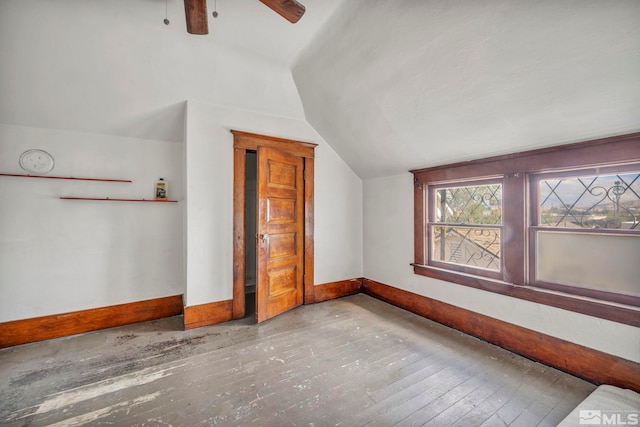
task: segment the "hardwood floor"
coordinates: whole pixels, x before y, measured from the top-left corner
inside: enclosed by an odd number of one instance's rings
[[[150,426],[243,425],[280,426],[394,426],[428,425],[437,426],[554,426],[596,388],[593,384],[524,358],[365,295],[361,294],[296,309],[259,325],[249,318],[182,332],[182,318],[176,317],[0,350],[0,424],[10,426],[83,425]]]

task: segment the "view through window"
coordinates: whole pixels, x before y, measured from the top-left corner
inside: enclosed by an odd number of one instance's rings
[[[502,204],[502,187],[499,183],[451,187],[435,188],[433,194],[435,194],[434,212],[435,220],[431,226],[433,239],[431,246],[433,260],[443,262],[498,271],[501,270],[500,256],[501,250]]]

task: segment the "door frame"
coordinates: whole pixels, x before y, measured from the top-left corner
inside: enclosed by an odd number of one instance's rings
[[[233,292],[232,315],[233,319],[240,319],[245,317],[245,302],[246,282],[245,271],[246,239],[256,237],[246,235],[246,151],[257,151],[259,146],[272,147],[295,155],[304,159],[304,263],[303,284],[304,304],[311,304],[315,303],[314,280],[314,176],[314,157],[317,144],[251,133],[235,130],[230,130],[234,137],[233,224]]]

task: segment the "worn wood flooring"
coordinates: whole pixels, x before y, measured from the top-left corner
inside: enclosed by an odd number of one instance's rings
[[[304,306],[258,325],[247,319],[181,332],[182,319],[177,317],[0,350],[0,426],[70,426],[79,425],[150,426],[250,425],[254,426],[410,426],[417,425],[448,426],[554,426],[595,389],[594,385],[549,367],[537,363],[362,294],[308,306]]]

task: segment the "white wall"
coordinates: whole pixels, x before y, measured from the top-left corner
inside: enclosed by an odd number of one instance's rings
[[[80,310],[179,294],[183,293],[182,256],[182,202],[168,204],[79,201],[60,200],[59,196],[130,198],[154,198],[153,182],[162,176],[169,184],[170,199],[183,200],[182,169],[183,144],[68,131],[5,125],[0,124],[0,171],[4,173],[25,173],[18,163],[21,152],[34,148],[44,149],[55,157],[55,169],[47,175],[131,179],[133,183],[115,183],[0,177],[0,322]]]
[[[234,2],[225,6],[207,37],[186,34],[182,1],[170,0],[167,4],[171,26],[164,26],[165,2],[113,0],[94,2],[31,0],[4,0],[0,6],[0,171],[21,172],[16,159],[27,148],[43,148],[56,156],[56,174],[123,177],[135,180],[133,184],[115,184],[0,178],[0,321],[52,314],[187,292],[190,305],[230,299],[232,290],[232,141],[230,128],[319,142],[316,166],[316,283],[362,276],[362,250],[361,181],[307,123],[288,64],[339,2],[321,1],[296,28],[257,2]],[[153,182],[162,175],[169,183],[169,197],[189,196],[189,201],[168,205],[61,201],[59,195],[129,197],[152,197]],[[226,106],[221,108],[192,101],[187,121],[184,100],[194,98]]]
[[[411,292],[441,301],[572,342],[631,360],[640,362],[640,328],[622,324],[480,290],[437,280],[414,274],[410,264],[413,260],[413,190],[412,175],[407,173],[402,175],[364,180],[363,185],[363,199],[364,277]]]
[[[0,178],[0,321],[21,319],[185,293],[187,306],[230,299],[232,295],[232,243],[233,140],[230,128],[318,143],[315,165],[315,283],[319,284],[362,276],[362,181],[304,120],[286,118],[190,101],[186,110],[186,144],[78,132],[7,125],[0,125],[0,170],[7,173],[23,173],[18,164],[20,153],[31,148],[41,148],[53,154],[56,160],[54,175],[133,179],[131,184],[101,183],[20,178]],[[153,182],[161,176],[169,182],[169,198],[181,200],[176,204],[159,204],[63,201],[58,196],[130,198],[153,198]]]
[[[305,121],[209,104],[199,101],[189,101],[187,108],[186,135],[186,220],[185,247],[187,295],[185,305],[190,306],[231,299],[233,287],[232,227],[233,223],[233,139],[230,129],[317,143],[315,163],[315,226],[314,231],[315,253],[315,283],[319,284],[362,276],[362,181]]]
[[[316,13],[336,4],[318,6],[304,22],[294,27],[257,2],[228,4],[208,36],[189,36],[184,28],[183,5],[179,0],[168,1],[171,26],[162,25],[166,5],[118,0],[94,2],[31,0],[0,1],[0,125],[0,171],[20,172],[16,158],[27,148],[44,148],[57,158],[55,174],[121,176],[135,180],[133,184],[115,184],[0,178],[0,291],[0,320],[11,320],[97,307],[186,292],[189,305],[229,299],[232,293],[232,210],[233,144],[229,128],[318,142],[316,169],[316,284],[362,276],[361,181],[308,124],[288,64],[324,18]],[[170,197],[188,196],[188,202],[169,205],[61,201],[58,195],[152,197],[153,182],[162,175],[169,183]],[[184,100],[196,98],[208,103],[193,101],[186,113]],[[306,32],[288,44],[294,31]]]

